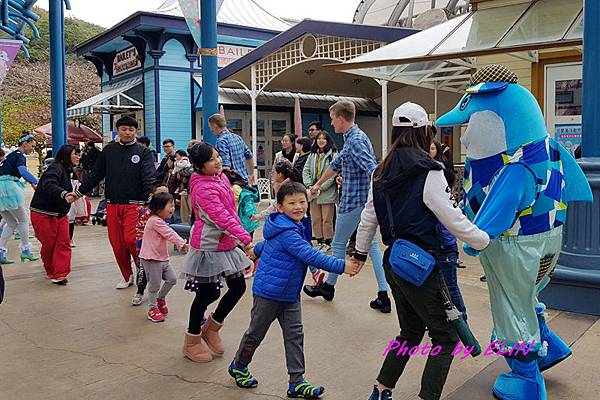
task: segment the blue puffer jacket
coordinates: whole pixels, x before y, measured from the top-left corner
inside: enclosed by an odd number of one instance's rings
[[[311,233],[301,224],[295,222],[284,214],[274,213],[267,218],[264,228],[264,234],[265,240],[255,245],[254,252],[260,259],[253,286],[253,295],[270,300],[291,303],[300,301],[300,292],[305,279],[308,264],[327,271],[339,274],[344,273],[345,261],[323,254],[312,247],[309,242]]]

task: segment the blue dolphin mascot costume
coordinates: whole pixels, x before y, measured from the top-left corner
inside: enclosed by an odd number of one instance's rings
[[[582,171],[572,156],[558,143],[548,136],[540,107],[532,94],[518,83],[515,73],[500,65],[490,65],[474,74],[467,92],[455,108],[438,119],[437,126],[469,124],[461,140],[467,151],[465,167],[463,206],[465,214],[481,229],[487,232],[492,240],[487,248],[480,253],[480,260],[487,278],[493,322],[492,343],[496,341],[511,370],[497,377],[493,389],[494,397],[503,400],[546,400],[546,388],[541,372],[555,365],[571,355],[571,349],[546,325],[543,313],[545,306],[537,300],[538,293],[547,285],[558,260],[562,241],[562,226],[565,222],[568,201],[592,201],[591,189]],[[478,251],[465,247],[467,254],[476,255]]]

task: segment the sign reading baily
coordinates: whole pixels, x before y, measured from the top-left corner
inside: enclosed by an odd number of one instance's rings
[[[131,47],[116,54],[113,63],[113,76],[117,76],[125,73],[142,67],[142,65],[135,47]]]
[[[250,47],[239,46],[226,44],[217,44],[218,64],[218,68],[224,67],[230,64],[240,58],[244,56],[254,49]]]

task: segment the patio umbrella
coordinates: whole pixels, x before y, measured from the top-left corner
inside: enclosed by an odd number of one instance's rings
[[[67,135],[69,144],[77,144],[81,142],[85,142],[102,143],[103,140],[102,136],[87,126],[81,124],[77,127],[73,121],[68,121],[68,130]],[[52,129],[51,123],[46,124],[33,130],[37,135],[43,135],[48,139],[46,140],[51,140],[52,134]]]

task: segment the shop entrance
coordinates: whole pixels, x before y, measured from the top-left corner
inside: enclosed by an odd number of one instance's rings
[[[561,143],[567,150],[573,154],[576,148],[581,145],[581,140],[582,88],[582,63],[570,63],[572,64],[547,65],[545,73],[545,115],[548,133],[552,137]]]
[[[257,164],[260,177],[268,177],[271,170],[273,161],[276,153],[281,150],[281,139],[284,133],[291,132],[290,118],[290,114],[278,112],[258,112],[257,117]],[[252,149],[251,136],[251,112],[247,111],[226,111],[225,113],[229,129],[242,137],[247,145]]]

